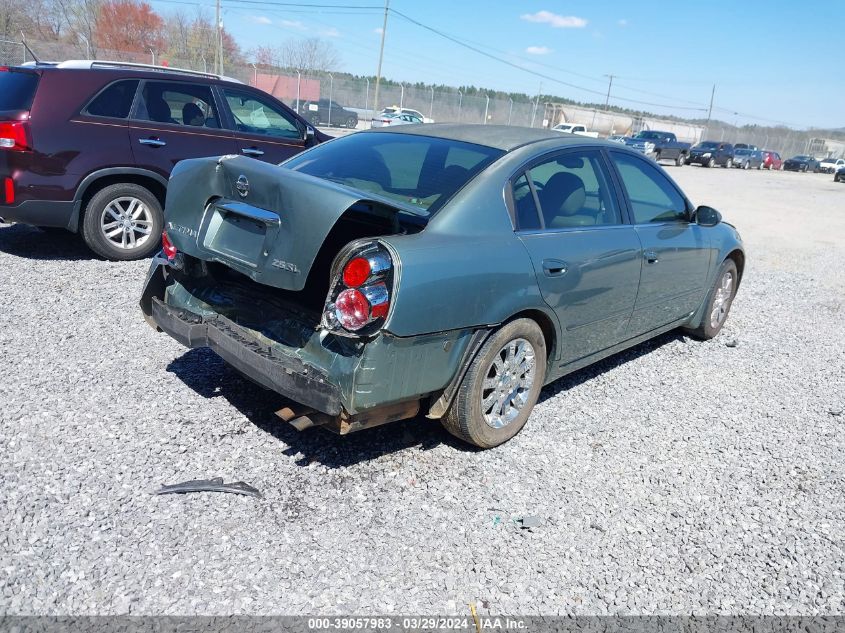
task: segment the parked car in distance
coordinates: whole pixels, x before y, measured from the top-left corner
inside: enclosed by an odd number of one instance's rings
[[[329,139],[281,102],[266,93],[225,77],[170,68],[104,61],[70,61],[59,63],[31,63],[22,67],[0,68],[0,178],[3,182],[0,215],[3,219],[45,228],[61,228],[79,234],[93,251],[107,259],[126,260],[146,257],[159,249],[167,180],[175,164],[186,158],[240,153],[276,164],[311,145]]]
[[[593,138],[598,138],[599,136],[598,132],[592,132],[587,130],[586,126],[578,124],[566,123],[562,123],[551,128],[553,131],[574,134],[581,136]]]
[[[734,159],[734,149],[733,144],[713,141],[705,141],[695,146],[691,149],[688,161],[692,164],[698,164],[704,167],[711,167],[720,166],[729,168],[733,165]]]
[[[763,169],[775,170],[779,170],[783,169],[783,161],[779,153],[771,150],[763,150],[763,156],[764,160],[763,165]]]
[[[834,182],[845,182],[845,167],[841,168],[840,168],[835,172],[834,177]]]
[[[379,117],[371,119],[371,128],[374,128],[412,124],[422,124],[423,120],[414,115],[408,114],[400,114],[392,114],[380,115]]]
[[[358,123],[358,116],[356,112],[347,109],[335,101],[327,99],[320,99],[312,101],[306,101],[300,104],[300,114],[315,126],[319,125],[344,127],[352,129],[356,127]]]
[[[426,117],[419,111],[408,108],[401,108],[398,106],[391,106],[383,109],[378,115],[409,115],[420,119],[424,123],[435,123],[434,118]]]
[[[625,144],[644,154],[651,156],[655,161],[668,160],[674,160],[677,166],[683,166],[687,161],[690,149],[690,144],[677,141],[676,134],[668,132],[648,130],[640,132],[632,138],[625,141]]]
[[[839,158],[825,158],[820,161],[819,166],[819,171],[822,173],[832,174],[842,167],[845,167],[845,159]]]
[[[743,143],[738,143],[734,144],[734,149],[748,149],[754,151],[759,151],[759,149],[756,145]]]
[[[763,156],[761,151],[743,148],[734,148],[733,166],[742,169],[761,169],[763,164]]]
[[[608,141],[613,142],[625,144],[631,137],[623,135],[612,135],[606,138]]]
[[[210,347],[241,373],[297,403],[278,413],[300,430],[319,425],[345,433],[424,413],[467,442],[487,448],[509,440],[525,425],[543,385],[619,351],[678,327],[703,340],[716,336],[724,324],[743,274],[745,256],[738,232],[711,207],[695,207],[660,166],[631,149],[603,141],[530,128],[483,125],[404,126],[356,133],[318,146],[276,167],[239,156],[184,161],[175,167],[168,191],[164,248],[151,265],[140,303],[147,322],[189,347]]]
[[[813,156],[807,155],[798,155],[784,161],[783,165],[783,169],[787,171],[812,172],[817,172],[819,169],[819,163]]]

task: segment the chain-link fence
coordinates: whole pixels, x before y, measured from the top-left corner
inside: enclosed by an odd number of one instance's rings
[[[337,106],[356,114],[358,128],[366,128],[382,108],[397,107],[414,110],[427,122],[491,124],[549,128],[564,122],[584,125],[604,137],[614,134],[632,135],[642,130],[662,130],[674,132],[681,141],[692,143],[709,140],[744,143],[779,152],[784,157],[802,153],[813,153],[818,157],[845,156],[845,143],[832,139],[818,139],[813,131],[798,131],[786,127],[736,126],[720,121],[703,122],[651,115],[585,107],[550,99],[546,96],[511,95],[445,88],[387,81],[380,82],[377,104],[375,79],[352,77],[345,73],[304,73],[289,69],[253,64],[225,64],[224,74],[269,92],[290,106],[301,111],[306,101],[330,101],[333,106],[319,116],[319,126],[346,126],[352,119]],[[153,51],[145,53],[129,53],[91,48],[90,43],[30,42],[30,47],[43,60],[92,58],[164,65],[204,72],[213,72],[213,55],[193,54],[187,58],[167,56]],[[0,64],[18,64],[30,59],[22,43],[0,41]]]

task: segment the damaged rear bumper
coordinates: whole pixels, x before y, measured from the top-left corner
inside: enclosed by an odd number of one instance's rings
[[[248,331],[222,316],[207,319],[186,310],[170,307],[156,297],[151,297],[151,319],[156,326],[187,347],[209,347],[234,368],[259,384],[316,410],[332,416],[338,415],[342,412],[341,395],[339,388],[328,382],[326,375],[293,357],[277,353],[272,347],[265,345],[250,335]]]

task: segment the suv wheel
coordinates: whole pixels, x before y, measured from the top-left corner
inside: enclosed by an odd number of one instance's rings
[[[716,162],[715,158],[711,156],[711,158],[707,161],[706,166],[709,168],[713,168],[716,166]]]
[[[544,336],[538,324],[531,319],[521,318],[507,324],[491,335],[470,365],[452,404],[442,422],[447,431],[461,439],[482,448],[494,447],[514,437],[524,426],[538,398],[545,379],[546,365],[546,349]]]
[[[148,189],[136,184],[125,183],[107,186],[93,196],[86,207],[82,227],[83,238],[91,250],[109,260],[131,260],[144,258],[150,255],[158,248],[163,224],[163,213],[159,201]]]
[[[732,158],[728,157],[724,165],[725,168],[729,169],[733,166],[733,162]]]
[[[684,165],[686,161],[686,155],[682,153],[680,153],[675,162],[676,166],[680,167]]]

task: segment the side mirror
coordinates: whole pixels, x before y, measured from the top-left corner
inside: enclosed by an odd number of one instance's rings
[[[315,132],[312,126],[305,126],[304,135],[304,140],[306,145],[312,143],[315,136]]]
[[[696,223],[701,226],[710,227],[715,226],[721,222],[722,218],[721,214],[717,210],[707,206],[698,206],[694,212],[693,216]]]

